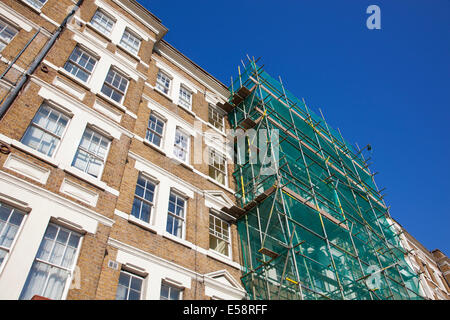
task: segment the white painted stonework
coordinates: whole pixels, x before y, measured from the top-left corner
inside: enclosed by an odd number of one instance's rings
[[[71,226],[77,230],[87,233],[95,234],[99,223],[112,226],[113,220],[109,219],[94,211],[88,209],[60,196],[4,172],[0,172],[0,190],[7,190],[7,196],[15,200],[30,208],[30,211],[22,223],[22,226],[17,235],[11,252],[6,261],[4,261],[0,275],[0,288],[8,288],[8,290],[0,290],[0,300],[18,299],[36,255],[43,236],[50,220],[55,221],[59,221],[68,226]],[[67,294],[68,288],[66,288],[65,294]]]
[[[225,270],[218,271],[208,274],[201,274],[166,260],[114,239],[110,238],[108,244],[118,249],[116,261],[120,263],[125,270],[128,268],[132,271],[139,273],[145,278],[143,289],[143,299],[150,300],[159,300],[160,296],[161,284],[163,281],[181,288],[191,289],[193,280],[204,282],[206,295],[217,299],[228,299],[232,300],[243,299],[246,293],[240,284]]]
[[[10,154],[4,164],[4,167],[11,170],[23,175],[36,181],[42,184],[46,184],[48,178],[50,174],[50,170],[37,165],[14,154]]]

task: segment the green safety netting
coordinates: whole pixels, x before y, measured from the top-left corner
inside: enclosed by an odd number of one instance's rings
[[[421,299],[418,277],[405,259],[405,250],[401,247],[399,237],[390,219],[386,207],[362,156],[321,118],[308,109],[304,103],[285,89],[252,61],[239,71],[239,76],[230,87],[230,102],[234,108],[229,114],[230,125],[235,129],[242,129],[243,134],[237,145],[237,153],[233,175],[236,181],[236,196],[239,204],[246,212],[237,222],[241,246],[241,255],[244,272],[241,281],[252,299]],[[247,95],[234,104],[235,96],[243,86],[249,90]],[[267,174],[267,167],[275,168],[271,174]]]

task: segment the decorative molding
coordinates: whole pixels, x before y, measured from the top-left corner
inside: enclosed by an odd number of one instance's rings
[[[62,183],[60,188],[60,192],[64,193],[85,203],[91,206],[96,207],[99,195],[99,194],[74,182],[65,178]]]
[[[8,157],[4,164],[4,167],[18,173],[23,175],[40,183],[46,185],[47,181],[50,174],[50,170],[42,167],[20,157],[12,153]]]
[[[14,184],[23,189],[29,192],[48,198],[48,199],[77,212],[88,217],[97,221],[98,222],[110,227],[114,224],[114,220],[110,219],[95,211],[87,208],[61,196],[54,193],[46,189],[42,188],[5,172],[0,171],[0,181],[3,181],[8,184]]]

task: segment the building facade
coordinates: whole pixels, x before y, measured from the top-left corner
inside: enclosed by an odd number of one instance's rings
[[[428,299],[433,300],[450,300],[449,273],[449,258],[438,249],[431,251],[427,250],[422,244],[409,233],[396,221],[394,221],[396,227],[401,235],[402,246],[408,251],[408,256],[407,256],[409,263],[418,274],[419,274],[421,286],[420,286],[422,295]]]
[[[449,299],[449,260],[440,250],[429,252],[398,224],[393,222],[364,162],[350,157],[345,143],[309,113],[291,109],[292,96],[254,64],[228,88],[164,40],[168,30],[158,18],[134,0],[0,0],[0,299],[299,299],[402,299],[410,298]],[[228,129],[251,129],[262,124],[280,129],[280,143],[285,149],[276,175],[261,176],[245,161],[236,165],[224,146]],[[383,276],[382,286],[372,289],[365,282],[375,264]],[[310,176],[304,180],[301,165]],[[403,263],[393,271],[392,262]],[[243,149],[252,147],[248,140]],[[346,183],[336,183],[336,176]],[[280,100],[288,109],[280,108]]]
[[[0,299],[29,299],[42,297],[53,299],[242,299],[247,294],[240,283],[239,250],[235,219],[221,209],[234,204],[232,172],[233,166],[212,136],[223,137],[228,126],[224,112],[216,103],[226,101],[228,92],[226,87],[162,39],[168,30],[160,20],[134,0],[106,0],[84,1],[58,0],[2,0],[0,4],[1,48],[1,106],[11,102],[2,112],[0,123],[0,289]],[[26,80],[18,90],[22,79]]]

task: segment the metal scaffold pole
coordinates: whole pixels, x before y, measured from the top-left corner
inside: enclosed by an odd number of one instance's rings
[[[233,173],[236,183],[236,195],[241,206],[236,209],[239,233],[245,258],[243,262],[246,272],[241,279],[252,299],[421,299],[415,280],[417,276],[404,261],[403,250],[398,247],[397,235],[388,221],[388,210],[363,156],[361,150],[356,151],[343,139],[342,135],[329,127],[321,111],[322,119],[315,115],[303,100],[298,99],[286,90],[281,78],[274,80],[252,59],[248,58],[248,63],[238,67],[238,77],[230,86],[230,97],[227,105],[231,127],[245,132],[247,146],[242,147],[250,154],[255,151],[257,161],[240,161]],[[380,280],[377,288],[370,287],[366,280],[374,276]],[[264,174],[268,161],[274,170],[271,175]],[[370,273],[371,267],[376,267],[376,273]],[[268,140],[261,144],[262,137]]]

